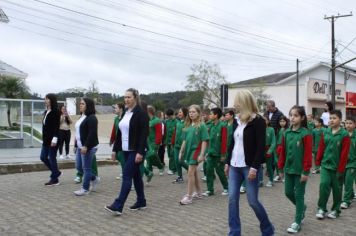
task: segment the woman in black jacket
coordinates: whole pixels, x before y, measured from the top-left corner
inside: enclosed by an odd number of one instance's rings
[[[254,211],[260,223],[260,229],[263,236],[270,236],[274,234],[274,229],[263,206],[258,199],[258,174],[261,170],[261,165],[264,161],[264,156],[266,133],[266,125],[264,119],[259,115],[256,101],[251,92],[247,90],[241,90],[237,92],[235,99],[235,106],[239,113],[239,121],[233,125],[233,133],[228,157],[225,166],[225,172],[229,179],[229,225],[230,229],[229,236],[241,236],[241,225],[239,213],[239,208],[240,188],[243,181],[246,181],[247,195],[248,203]]]
[[[95,115],[95,109],[94,100],[87,98],[82,98],[80,102],[79,108],[82,115],[75,125],[76,134],[75,136],[76,158],[76,167],[78,172],[83,173],[83,183],[81,189],[74,192],[75,195],[80,196],[87,195],[89,192],[90,184],[92,184],[92,191],[96,191],[96,186],[99,182],[99,178],[95,176],[92,172],[92,163],[99,144],[98,139],[98,121]]]
[[[126,92],[124,97],[126,108],[121,120],[120,121],[112,153],[112,159],[115,160],[116,154],[119,151],[123,151],[125,161],[122,184],[120,193],[118,197],[111,205],[105,206],[105,209],[116,215],[121,215],[122,213],[125,202],[131,189],[132,181],[133,180],[137,196],[137,202],[130,207],[130,210],[138,210],[146,207],[146,202],[142,177],[140,171],[140,166],[144,160],[143,158],[147,148],[147,140],[149,125],[149,119],[147,113],[140,107],[140,99],[138,91],[135,89],[130,88]]]
[[[59,185],[58,177],[62,174],[58,169],[57,161],[56,156],[58,146],[57,145],[59,129],[60,121],[60,117],[58,109],[57,97],[53,94],[47,94],[45,97],[45,104],[47,109],[43,116],[42,125],[42,136],[43,142],[41,150],[40,158],[42,162],[46,165],[51,172],[50,179],[45,185],[50,186]]]

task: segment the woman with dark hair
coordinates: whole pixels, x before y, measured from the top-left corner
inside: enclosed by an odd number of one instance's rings
[[[59,138],[59,149],[60,159],[69,159],[69,146],[71,135],[70,125],[72,122],[71,118],[69,116],[65,105],[61,105],[59,109],[60,115],[60,119]],[[66,155],[64,156],[62,155],[63,151],[63,145],[65,145],[65,151]]]
[[[334,108],[333,109],[333,104],[329,101],[327,102],[326,102],[324,107],[324,111],[321,116],[321,118],[323,121],[323,125],[326,127],[328,127],[329,123],[330,110],[331,112]]]
[[[83,173],[83,183],[81,189],[74,192],[75,195],[80,196],[86,195],[89,193],[90,183],[93,185],[91,191],[96,191],[97,184],[99,183],[99,177],[98,177],[92,173],[92,163],[99,144],[98,139],[98,121],[95,115],[95,109],[94,100],[87,98],[82,98],[80,102],[79,108],[81,113],[80,119],[76,122],[75,126],[76,132],[75,142],[76,152],[76,165],[77,171]]]
[[[51,171],[50,180],[44,185],[49,186],[59,185],[58,177],[62,174],[58,169],[57,161],[56,157],[58,136],[60,121],[60,116],[58,111],[58,107],[57,98],[54,94],[47,94],[45,97],[46,113],[45,111],[44,116],[42,122],[42,136],[43,142],[40,157],[41,161],[47,166],[47,168]]]
[[[147,114],[141,106],[140,97],[138,92],[136,89],[130,88],[125,93],[124,97],[126,108],[119,125],[112,153],[112,158],[115,158],[117,152],[122,151],[124,155],[125,161],[121,190],[118,197],[111,205],[104,206],[106,210],[116,215],[121,215],[123,210],[124,205],[130,192],[132,181],[133,181],[137,196],[137,200],[130,208],[130,210],[137,210],[146,208],[146,202],[142,177],[140,170],[147,147],[147,141],[149,126],[149,119]]]

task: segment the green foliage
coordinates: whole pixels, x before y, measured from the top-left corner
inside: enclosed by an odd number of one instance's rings
[[[207,61],[203,61],[198,65],[194,64],[191,68],[192,74],[188,75],[187,83],[186,88],[189,91],[199,91],[203,93],[203,98],[206,103],[205,105],[209,105],[212,104],[216,106],[220,106],[221,102],[220,87],[223,84],[227,83],[225,76],[221,72],[219,66],[216,64],[210,65]]]
[[[200,91],[188,91],[185,97],[179,101],[179,105],[183,106],[184,107],[188,107],[193,104],[201,105],[202,107],[203,103],[204,92]]]

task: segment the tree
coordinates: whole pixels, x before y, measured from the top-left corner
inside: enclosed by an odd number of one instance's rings
[[[92,99],[96,102],[101,101],[101,99],[99,97],[99,89],[97,85],[97,82],[94,80],[92,80],[91,79],[89,88],[86,94],[86,96]]]
[[[178,104],[184,107],[188,107],[193,104],[202,105],[203,105],[203,100],[204,92],[200,91],[196,91],[192,92],[193,91],[189,91],[185,94],[187,95],[177,103],[180,103]]]
[[[219,107],[221,103],[220,86],[223,84],[227,83],[225,76],[221,72],[219,66],[216,64],[210,65],[207,61],[203,61],[198,65],[191,66],[192,74],[188,75],[187,85],[184,87],[189,91],[199,91],[203,93],[203,98],[205,105],[209,106],[213,104],[214,105]]]
[[[250,90],[251,92],[255,97],[256,98],[258,107],[260,111],[264,111],[266,102],[271,98],[271,96],[264,93],[265,89],[263,85],[262,84],[257,87]]]
[[[29,87],[26,85],[25,80],[20,78],[8,76],[0,76],[0,96],[2,96],[6,98],[13,98],[11,99],[20,98],[27,98],[31,96]],[[7,116],[8,124],[10,128],[12,127],[11,116],[11,109],[12,105],[11,101],[7,101],[6,103],[7,107]]]

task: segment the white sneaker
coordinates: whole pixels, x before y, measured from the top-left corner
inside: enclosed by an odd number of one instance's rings
[[[120,180],[121,178],[122,177],[118,176],[114,178],[117,180]]]
[[[69,154],[68,153],[65,157],[66,159],[70,159],[71,158]]]
[[[173,171],[169,170],[167,172],[168,175],[173,175],[175,173]]]
[[[78,184],[82,182],[82,178],[78,176],[76,176],[74,180],[74,182]]]
[[[299,232],[301,228],[300,225],[294,222],[287,230],[288,233],[297,233]]]
[[[272,187],[273,185],[274,184],[270,181],[268,181],[266,185],[266,187]]]
[[[164,168],[163,168],[159,170],[159,176],[163,176],[164,174]]]
[[[204,191],[206,192],[202,193],[203,196],[208,196],[206,197],[211,196],[214,195],[209,191]]]
[[[62,155],[60,155],[59,158],[61,160],[65,160],[65,157]]]
[[[203,181],[207,181],[207,177],[205,176],[201,178]]]
[[[242,186],[240,188],[240,193],[246,193],[246,187]]]
[[[229,194],[227,189],[224,189],[222,193],[220,194],[224,196],[225,196]]]
[[[347,203],[346,202],[342,202],[340,206],[342,209],[347,209],[349,207]]]
[[[354,193],[354,199],[356,199],[356,193]]]
[[[331,219],[336,219],[339,215],[336,211],[332,211],[326,216]]]
[[[90,194],[89,193],[89,191],[82,188],[80,190],[74,191],[74,194],[77,196],[82,196]]]
[[[279,182],[280,181],[280,177],[278,175],[274,177],[276,178],[273,179],[274,182]]]
[[[319,209],[316,215],[317,218],[320,219],[324,219],[325,217],[325,212],[321,209]]]
[[[96,192],[97,188],[98,185],[100,181],[100,177],[97,176],[95,180],[93,181],[91,181],[91,191]]]

